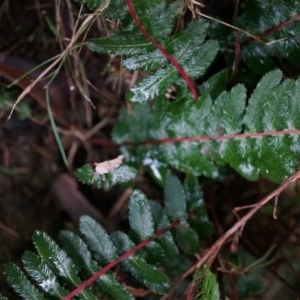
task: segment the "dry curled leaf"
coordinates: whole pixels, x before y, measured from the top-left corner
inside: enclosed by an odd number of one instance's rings
[[[116,168],[120,166],[123,160],[123,155],[121,155],[117,157],[117,158],[99,163],[94,163],[95,167],[95,173],[99,175],[101,175],[109,173],[116,169]]]

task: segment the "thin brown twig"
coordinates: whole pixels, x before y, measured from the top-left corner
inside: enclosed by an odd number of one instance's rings
[[[76,43],[79,39],[86,31],[87,28],[89,28],[90,24],[94,22],[101,13],[106,9],[109,4],[109,0],[105,0],[102,4],[93,14],[87,16],[77,29],[76,23],[75,28],[70,41],[68,44],[60,54],[55,56],[51,60],[52,62],[30,85],[26,87],[18,97],[15,102],[7,119],[11,118],[12,114],[16,107],[21,101],[33,88],[39,81],[56,68],[60,69],[67,56],[77,47]]]
[[[227,231],[223,234],[201,258],[201,259],[190,268],[182,275],[182,280],[191,274],[196,270],[206,263],[211,264],[216,257],[220,249],[229,239],[233,238],[236,234],[240,235],[243,229],[247,222],[251,219],[253,215],[274,198],[278,197],[283,190],[290,184],[300,178],[300,169],[282,183],[279,187],[262,199],[244,216],[240,219]]]
[[[152,140],[146,140],[138,142],[126,141],[121,144],[123,145],[131,146],[136,145],[143,145],[160,144],[164,144],[180,142],[201,142],[218,141],[239,139],[252,138],[261,138],[269,136],[295,135],[300,135],[300,129],[285,129],[283,130],[277,130],[262,132],[255,132],[235,133],[222,135],[208,136],[183,137],[165,138],[158,139]]]
[[[20,236],[18,232],[17,232],[13,229],[9,227],[1,222],[0,223],[0,230],[2,230],[13,236],[17,238],[20,238]]]

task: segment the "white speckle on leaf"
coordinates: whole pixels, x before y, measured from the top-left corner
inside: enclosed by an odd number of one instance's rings
[[[143,161],[143,163],[145,166],[149,166],[151,169],[154,175],[158,180],[162,180],[162,178],[161,174],[159,170],[160,165],[161,166],[160,162],[155,159],[147,158],[146,157]]]
[[[239,168],[243,173],[247,175],[251,175],[253,172],[254,171],[254,167],[249,163],[246,163],[239,165]]]
[[[49,278],[51,279],[48,279],[40,283],[41,288],[45,291],[47,292],[53,289],[57,285],[55,279],[53,278]]]
[[[300,144],[295,143],[291,146],[291,150],[295,153],[299,153],[300,151]]]

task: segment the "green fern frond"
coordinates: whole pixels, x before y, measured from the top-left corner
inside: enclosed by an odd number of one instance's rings
[[[22,260],[24,268],[31,278],[36,281],[40,288],[46,293],[61,298],[67,294],[67,292],[59,283],[56,276],[54,271],[52,269],[41,257],[34,253],[28,251],[23,254]]]
[[[134,168],[127,165],[123,165],[115,169],[108,173],[102,174],[98,174],[91,165],[87,164],[75,170],[74,174],[79,181],[84,184],[90,185],[94,185],[98,188],[101,188],[106,190],[118,184],[123,185],[131,184],[135,177],[137,172]]]
[[[157,294],[166,294],[170,287],[170,277],[179,274],[173,270],[183,262],[179,257],[180,253],[194,254],[199,248],[199,236],[189,223],[187,208],[187,203],[196,201],[196,198],[188,199],[189,195],[199,195],[202,193],[190,190],[196,186],[192,184],[184,187],[174,175],[168,175],[165,187],[166,203],[164,208],[156,202],[149,201],[141,191],[135,190],[131,196],[129,206],[129,220],[130,228],[129,233],[117,232],[108,235],[100,224],[88,216],[81,216],[78,235],[66,230],[62,231],[59,236],[59,243],[57,243],[44,232],[36,232],[33,237],[33,241],[38,254],[26,251],[22,258],[24,270],[31,278],[31,283],[21,269],[14,264],[8,263],[5,267],[5,275],[12,288],[24,299],[45,299],[44,295],[53,299],[60,299],[66,296],[77,287],[85,286],[78,291],[78,299],[98,299],[102,295],[110,299],[134,299],[132,295],[119,283],[112,272],[112,268],[120,263],[120,269],[129,274],[133,285],[139,284]],[[86,287],[84,283],[93,278],[89,285],[93,283],[93,287]]]
[[[41,293],[28,279],[24,273],[18,266],[13,263],[7,263],[4,267],[4,274],[8,283],[14,290],[14,291],[18,294],[24,299],[41,300],[45,300]]]
[[[172,33],[175,18],[179,13],[180,1],[176,1],[168,4],[163,1],[152,0],[147,2],[147,6],[144,1],[134,1],[134,7],[138,16],[145,29],[149,35],[163,45],[167,52],[172,55],[179,65],[183,66],[186,73],[190,78],[196,79],[203,75],[214,59],[218,51],[218,42],[211,40],[205,41],[208,24],[202,20],[195,21],[188,24],[186,28],[181,32],[177,33]],[[113,34],[109,37],[101,38],[96,38],[89,41],[88,46],[93,51],[124,56],[124,67],[129,70],[138,70],[152,72],[148,76],[135,85],[127,94],[126,99],[132,102],[143,102],[153,99],[161,93],[165,93],[168,88],[175,83],[178,90],[185,89],[186,84],[181,78],[176,69],[172,66],[163,53],[156,48],[146,37],[139,32],[135,24],[125,26],[118,32]],[[189,97],[188,92],[185,97]]]
[[[223,92],[213,101],[210,96],[203,95],[197,103],[190,101],[183,101],[167,102],[161,96],[150,107],[145,104],[136,105],[130,115],[123,110],[115,127],[113,137],[116,142],[120,144],[131,142],[129,146],[123,146],[124,151],[128,156],[127,158],[141,163],[147,160],[156,161],[158,166],[168,165],[187,173],[212,177],[218,176],[218,167],[226,162],[247,179],[255,180],[262,176],[276,182],[280,182],[285,176],[289,176],[297,168],[300,149],[299,144],[299,135],[293,134],[276,134],[276,131],[300,129],[300,106],[297,97],[300,91],[300,80],[282,80],[282,72],[275,70],[265,75],[257,85],[250,98],[246,99],[246,89],[241,85],[237,85],[228,92]],[[251,134],[262,133],[272,131],[273,135],[252,138]],[[143,134],[137,136],[136,129],[138,125]],[[246,138],[237,136],[240,134],[250,134]],[[153,141],[151,147],[147,146],[149,141]],[[184,138],[192,138],[189,140],[184,142]],[[143,123],[138,122],[143,116]],[[148,132],[145,128],[151,128]],[[230,137],[222,139],[226,135]],[[168,143],[163,142],[170,139]]]

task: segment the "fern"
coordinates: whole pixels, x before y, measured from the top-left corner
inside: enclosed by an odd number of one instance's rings
[[[247,91],[243,85],[237,85],[229,91],[224,91],[226,84],[219,81],[224,78],[225,71],[214,76],[200,87],[202,94],[197,103],[193,103],[192,97],[188,93],[185,82],[155,42],[157,40],[164,45],[164,49],[174,57],[179,64],[183,66],[188,76],[195,79],[203,75],[213,60],[218,50],[218,44],[212,39],[205,40],[208,24],[202,20],[191,21],[182,32],[172,31],[175,19],[183,10],[179,0],[167,5],[164,1],[151,0],[145,5],[140,1],[133,1],[135,12],[145,29],[147,34],[129,18],[128,13],[120,15],[122,27],[119,31],[106,38],[97,38],[89,42],[89,47],[94,51],[125,56],[124,67],[130,70],[140,70],[149,72],[148,76],[133,87],[127,94],[127,99],[133,102],[143,102],[154,99],[155,103],[135,105],[132,112],[121,111],[118,123],[115,126],[113,137],[116,142],[121,145],[127,160],[138,165],[143,163],[149,167],[156,178],[161,181],[167,168],[171,166],[181,171],[195,175],[202,175],[215,178],[219,176],[220,166],[227,163],[243,176],[250,180],[256,180],[261,176],[278,183],[296,169],[299,152],[297,135],[276,134],[276,131],[299,129],[297,118],[299,111],[296,98],[299,81],[282,80],[281,71],[273,71],[263,77],[248,100]],[[274,15],[274,8],[257,0],[256,4],[261,12],[260,19],[272,20],[261,26],[260,30],[265,30],[275,22],[272,18],[266,18],[266,14]],[[177,90],[176,102],[171,103],[166,101],[165,92],[173,84]],[[287,9],[277,21],[282,22],[293,15],[293,11]],[[248,9],[238,22],[242,25],[250,18],[247,13],[251,15],[252,10]],[[256,42],[255,47],[267,47]],[[290,9],[290,3],[285,5]],[[248,22],[248,27],[253,23]]]
[[[281,68],[288,76],[292,76],[296,70],[295,66],[298,64],[298,58],[300,54],[299,45],[298,33],[300,29],[299,18],[300,5],[299,1],[291,0],[284,1],[284,0],[267,1],[257,0],[245,0],[242,4],[238,18],[235,20],[234,25],[257,37],[258,41],[244,34],[240,34],[242,51],[241,50],[239,79],[249,84],[253,83],[257,76],[262,76],[266,73],[276,68]],[[226,57],[228,61],[232,61],[232,54],[227,49],[235,47],[236,39],[235,32],[217,23],[213,23],[209,33],[210,37],[218,40],[221,46],[221,50]]]
[[[109,235],[99,223],[87,216],[81,217],[78,235],[67,230],[60,232],[58,244],[44,232],[36,232],[32,239],[37,252],[25,252],[22,258],[23,269],[12,263],[5,264],[5,275],[12,288],[24,299],[70,299],[75,296],[79,299],[135,299],[127,286],[147,288],[152,294],[162,295],[168,293],[171,287],[170,282],[192,263],[192,255],[200,250],[201,239],[212,235],[213,227],[207,216],[197,176],[218,178],[225,164],[230,166],[249,180],[256,180],[261,176],[277,182],[293,173],[298,166],[299,155],[300,105],[298,99],[300,92],[300,79],[288,79],[276,68],[288,52],[288,64],[296,63],[299,56],[299,50],[297,38],[299,14],[294,13],[300,10],[296,1],[280,1],[281,13],[276,17],[277,9],[268,2],[259,0],[242,2],[241,13],[234,24],[259,35],[260,44],[245,36],[240,37],[243,48],[241,59],[242,71],[251,70],[249,77],[265,74],[252,91],[239,83],[228,90],[229,70],[225,69],[207,79],[207,71],[217,54],[225,51],[228,59],[228,44],[233,45],[234,33],[214,24],[201,20],[185,20],[186,1],[136,0],[111,0],[101,17],[107,19],[118,20],[118,27],[110,36],[91,39],[87,44],[92,51],[123,56],[123,67],[130,71],[140,70],[148,75],[128,91],[125,98],[134,104],[130,112],[123,108],[112,134],[114,141],[118,143],[128,165],[119,166],[106,174],[98,174],[91,165],[86,165],[76,171],[75,175],[83,183],[106,189],[116,184],[130,184],[136,175],[136,169],[143,163],[160,185],[164,185],[164,206],[150,200],[139,190],[133,191],[129,205],[129,232],[115,232]],[[219,299],[219,291],[215,276],[205,268],[194,275],[198,290],[197,299]],[[86,7],[95,12],[103,4],[104,0],[75,0]],[[184,185],[177,177],[170,174],[170,167],[185,173]],[[165,95],[168,87],[175,87],[176,95],[170,102]],[[126,285],[121,285],[116,274],[126,273]],[[185,22],[181,28],[177,26],[178,19]],[[244,76],[239,82],[250,83]],[[269,43],[278,38],[280,43]],[[285,28],[285,21],[292,27]]]
[[[69,299],[78,293],[79,299],[99,299],[101,294],[109,299],[133,299],[132,295],[117,281],[111,269],[119,264],[123,271],[131,275],[134,284],[139,283],[153,292],[159,294],[166,294],[170,287],[169,279],[175,267],[183,262],[177,258],[183,251],[189,254],[195,253],[199,248],[199,236],[189,223],[188,202],[199,202],[200,198],[189,198],[189,195],[195,195],[195,189],[199,188],[195,180],[182,185],[178,179],[172,175],[168,175],[165,187],[165,208],[161,207],[157,202],[149,201],[143,193],[138,190],[134,191],[130,199],[129,210],[129,219],[130,229],[129,233],[118,232],[108,235],[99,223],[87,216],[81,217],[79,228],[80,236],[66,230],[62,231],[59,236],[60,244],[57,243],[44,232],[35,232],[33,240],[37,253],[26,251],[22,257],[22,261],[25,272],[13,263],[5,264],[5,275],[14,290],[24,299],[44,299],[48,297],[55,299]],[[164,266],[164,273],[160,270],[155,266]],[[210,223],[207,218],[202,223]],[[93,284],[93,289],[88,285]],[[203,210],[199,215],[203,215]]]
[[[186,91],[186,82],[181,79],[176,69],[171,65],[166,57],[166,53],[170,54],[176,61],[179,65],[184,66],[184,70],[188,76],[194,79],[198,78],[204,74],[216,55],[218,50],[218,42],[211,40],[205,41],[206,31],[209,24],[202,20],[191,22],[186,29],[179,33],[172,34],[175,18],[178,14],[178,8],[180,1],[176,1],[171,4],[166,4],[164,1],[156,0],[147,1],[147,5],[141,1],[134,1],[136,12],[146,31],[150,36],[158,40],[160,44],[164,44],[164,53],[160,50],[139,31],[138,27],[134,24],[127,24],[125,15],[123,29],[107,38],[98,38],[91,40],[88,45],[92,51],[122,55],[125,57],[123,65],[127,70],[136,70],[147,71],[151,73],[132,88],[127,94],[127,100],[134,102],[143,102],[153,99],[161,93],[165,93],[172,84],[176,85],[178,92],[182,91]],[[185,97],[189,97],[189,93],[185,93]]]
[[[300,112],[298,97],[300,85],[300,79],[295,81],[288,79],[282,81],[282,73],[278,70],[269,73],[263,77],[249,99],[246,98],[246,90],[244,86],[238,85],[234,87],[228,92],[222,92],[214,101],[208,94],[204,94],[196,104],[191,101],[181,100],[174,102],[168,102],[162,97],[157,98],[155,103],[150,106],[145,104],[136,105],[130,114],[123,110],[115,127],[113,135],[114,140],[121,145],[128,160],[151,164],[156,163],[159,174],[160,167],[168,165],[187,173],[212,177],[217,177],[219,173],[219,168],[222,164],[227,163],[243,176],[251,180],[255,180],[262,176],[276,182],[280,182],[285,177],[294,172],[298,164],[299,150],[299,136],[295,134],[285,135],[278,132],[284,130],[292,130],[300,128],[299,116]],[[138,125],[140,127],[139,134],[135,131]],[[244,137],[239,134],[250,134]],[[143,118],[143,122],[139,121]]]
[[[79,168],[75,171],[75,175],[80,182],[84,184],[88,184],[90,185],[94,184],[97,188],[108,189],[117,184],[124,185],[130,185],[136,175],[136,169],[127,165],[123,165],[110,172],[107,174],[98,174],[95,170],[89,163]]]

